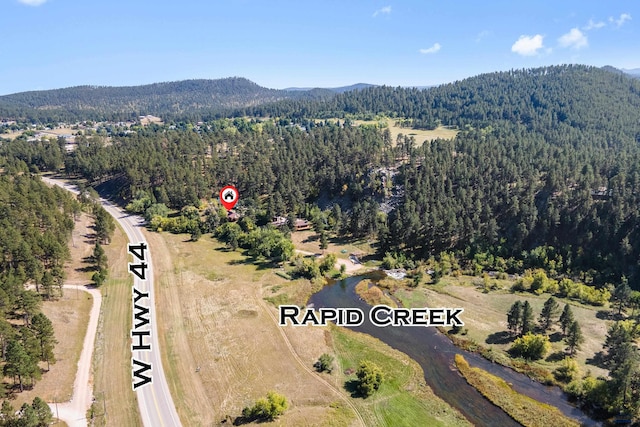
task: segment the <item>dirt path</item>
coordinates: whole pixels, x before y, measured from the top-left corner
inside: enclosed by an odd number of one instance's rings
[[[61,403],[48,403],[55,417],[66,422],[69,427],[83,427],[87,426],[86,414],[93,400],[93,380],[91,374],[92,362],[92,358],[102,299],[100,291],[94,288],[89,288],[83,285],[65,284],[64,289],[75,289],[85,291],[92,295],[93,301],[86,333],[81,354],[78,363],[78,368],[74,382],[73,395],[69,402]]]
[[[258,297],[254,297],[256,301],[269,316],[277,327],[291,355],[304,370],[315,378],[321,383],[330,389],[343,401],[352,409],[358,420],[361,426],[366,426],[363,418],[353,403],[330,383],[319,376],[302,361],[293,347],[283,328],[278,325],[278,321],[273,313],[262,298]]]

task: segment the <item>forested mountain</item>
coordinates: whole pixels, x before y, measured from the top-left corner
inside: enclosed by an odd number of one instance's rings
[[[637,68],[633,69],[623,69],[624,72],[633,76],[640,77],[640,68]]]
[[[304,98],[311,99],[329,96],[334,92],[329,90],[315,89],[310,91],[294,92],[264,88],[246,79],[235,77],[215,80],[189,80],[128,87],[82,86],[52,90],[26,92],[0,96],[0,117],[49,122],[85,120],[85,119],[100,120],[106,119],[115,120],[135,119],[140,115],[155,115],[163,117],[184,117],[192,114],[196,117],[204,112],[208,114],[228,108],[246,107],[288,98]]]
[[[66,173],[93,181],[117,183],[125,199],[143,192],[150,200],[180,209],[215,194],[222,184],[235,183],[242,195],[242,202],[260,223],[277,214],[310,215],[309,203],[332,207],[317,221],[347,234],[378,236],[381,252],[415,260],[454,254],[464,268],[519,272],[528,267],[543,267],[558,275],[566,274],[599,284],[618,283],[625,274],[634,288],[640,289],[640,104],[640,80],[594,67],[571,65],[487,74],[426,90],[383,87],[371,87],[318,101],[289,100],[235,111],[237,115],[274,116],[279,120],[243,119],[218,119],[196,129],[183,122],[173,128],[154,126],[126,135],[112,135],[108,144],[102,136],[80,138],[77,150],[61,159],[51,144],[34,145],[21,138],[2,147],[5,155],[37,163],[39,167],[58,168],[64,163]],[[352,127],[351,118],[373,117],[379,113],[410,120],[419,127],[454,126],[461,130],[455,140],[424,143],[402,135],[392,142],[389,130],[372,125]],[[396,203],[387,216],[378,209],[392,194]],[[338,124],[315,119],[335,116],[345,118]]]
[[[556,114],[562,122],[570,109],[579,108],[581,114],[586,112],[590,103],[614,105],[615,95],[637,94],[637,87],[629,84],[629,77],[622,72],[579,65],[568,65],[533,69],[490,73],[427,89],[376,86],[342,94],[317,102],[309,102],[302,100],[288,100],[236,110],[235,116],[287,116],[295,119],[345,117],[371,118],[377,114],[414,119],[417,126],[435,125],[438,121],[448,125],[485,124],[495,120],[524,121],[534,120],[541,114]],[[600,119],[589,114],[580,120],[592,122]],[[619,93],[607,94],[610,84]],[[624,102],[620,108],[625,109],[629,106]]]
[[[375,86],[375,85],[364,83],[358,83],[353,85],[330,88],[322,89],[337,93],[342,93],[355,90],[360,90],[366,88]],[[307,91],[315,89],[313,88],[304,88],[293,87],[289,88],[285,88],[284,90],[289,91]]]

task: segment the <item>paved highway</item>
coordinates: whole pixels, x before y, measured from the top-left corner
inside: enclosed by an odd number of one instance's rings
[[[170,393],[164,373],[161,359],[156,316],[154,304],[154,281],[153,266],[150,251],[146,250],[144,261],[147,265],[145,281],[135,276],[133,288],[142,294],[148,294],[148,297],[140,298],[138,305],[150,308],[150,313],[144,317],[149,319],[150,323],[134,330],[139,331],[150,331],[150,335],[143,338],[143,345],[150,345],[151,350],[132,350],[132,365],[133,359],[152,366],[151,370],[143,373],[147,376],[152,375],[152,382],[139,387],[136,391],[141,417],[145,427],[177,427],[182,426]],[[128,214],[110,202],[101,198],[100,202],[105,209],[120,225],[125,232],[130,243],[135,245],[142,243],[148,245],[142,232],[143,224],[143,219],[138,216]],[[75,186],[61,181],[43,177],[44,181],[61,187],[78,194]],[[135,344],[139,344],[138,338],[131,339],[128,335],[121,338]],[[133,319],[134,328],[140,319]],[[135,370],[139,370],[139,366],[134,366]]]

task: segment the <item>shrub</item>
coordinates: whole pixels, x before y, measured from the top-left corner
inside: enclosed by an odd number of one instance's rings
[[[361,363],[356,373],[359,382],[358,383],[357,390],[366,398],[378,390],[383,380],[383,376],[381,368],[371,361],[364,360]]]
[[[560,366],[554,370],[553,374],[556,379],[563,382],[568,383],[572,381],[578,372],[578,366],[576,361],[569,357],[565,357]]]
[[[289,405],[285,397],[275,392],[271,391],[267,393],[267,398],[262,398],[258,399],[253,407],[245,407],[242,412],[242,416],[248,420],[255,420],[257,419],[271,421],[282,415]]]
[[[528,332],[528,333],[521,337],[516,339],[509,351],[510,351],[512,355],[522,357],[529,360],[537,360],[542,358],[547,354],[551,347],[547,336]]]
[[[320,356],[318,360],[314,365],[314,366],[318,372],[321,372],[326,371],[331,374],[333,367],[333,365],[334,357],[326,353],[325,353]]]

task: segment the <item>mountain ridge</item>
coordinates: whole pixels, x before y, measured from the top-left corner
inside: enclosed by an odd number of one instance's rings
[[[194,79],[133,86],[100,86],[86,85],[40,91],[30,91],[0,96],[0,117],[17,118],[34,121],[47,120],[56,116],[64,120],[91,119],[124,119],[139,115],[151,114],[165,117],[175,115],[187,115],[233,108],[241,108],[286,99],[319,99],[332,96],[333,92],[321,89],[315,89],[298,92],[265,88],[243,77],[230,77],[221,79]]]

